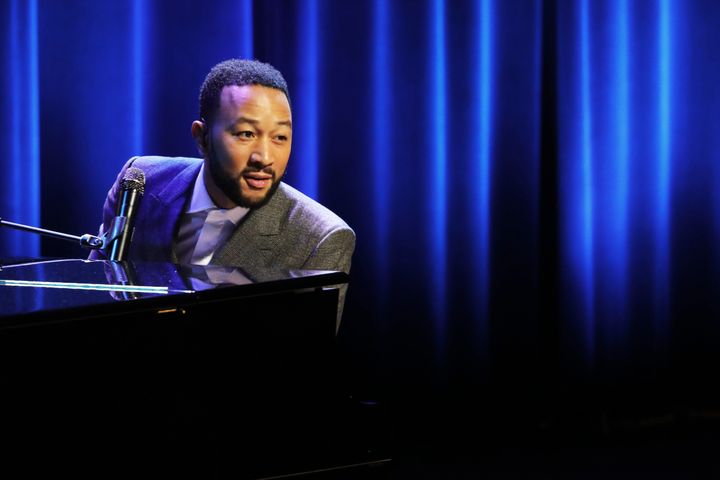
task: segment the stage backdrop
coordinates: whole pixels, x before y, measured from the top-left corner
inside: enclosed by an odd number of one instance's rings
[[[333,209],[357,231],[357,245],[341,340],[360,381],[423,384],[429,378],[441,385],[496,382],[528,398],[577,376],[615,384],[669,375],[707,363],[720,338],[717,318],[720,265],[720,156],[720,4],[714,1],[370,0],[153,0],[95,1],[5,0],[0,8],[2,70],[0,212],[3,218],[75,234],[96,232],[105,195],[123,162],[135,154],[197,155],[189,127],[197,115],[198,88],[211,65],[230,57],[253,57],[276,65],[288,79],[294,115],[294,146],[286,181]],[[0,232],[0,256],[86,256],[74,245],[4,230]]]

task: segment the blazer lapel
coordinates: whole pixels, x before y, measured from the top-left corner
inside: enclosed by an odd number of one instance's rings
[[[276,238],[280,234],[283,224],[287,217],[290,206],[290,202],[284,191],[282,182],[279,187],[265,206],[250,211],[246,216],[225,245],[211,260],[211,264],[237,266],[243,268],[252,278],[255,270],[267,268],[267,260],[276,251]]]
[[[148,246],[150,251],[144,253],[143,257],[156,259],[163,258],[173,263],[177,263],[178,259],[173,248],[176,230],[187,199],[199,171],[202,161],[184,168],[176,177],[166,179],[166,184],[157,190],[148,193],[143,200],[143,220],[146,226],[143,230],[152,238],[145,238],[140,244]]]

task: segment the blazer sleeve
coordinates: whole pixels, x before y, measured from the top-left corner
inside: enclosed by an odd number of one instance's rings
[[[349,274],[351,266],[352,256],[355,248],[356,238],[354,231],[350,228],[345,226],[336,228],[326,235],[321,240],[312,252],[310,256],[303,266],[304,269],[341,271]],[[339,328],[342,316],[348,284],[337,285],[339,288],[339,296],[336,326],[336,333]]]
[[[354,251],[356,238],[353,230],[348,227],[338,227],[323,237],[314,249],[303,266],[305,269],[328,270],[342,271],[349,274],[351,265],[352,255]]]

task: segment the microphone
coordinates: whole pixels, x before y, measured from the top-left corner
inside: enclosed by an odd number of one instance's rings
[[[110,250],[109,260],[114,261],[123,261],[127,258],[130,244],[134,230],[135,216],[139,207],[140,202],[144,193],[145,181],[145,175],[143,171],[135,167],[130,167],[126,171],[120,184],[122,192],[116,211],[116,215],[110,228],[109,232],[117,231],[118,226],[120,230],[117,235],[112,235],[110,244],[106,247]]]

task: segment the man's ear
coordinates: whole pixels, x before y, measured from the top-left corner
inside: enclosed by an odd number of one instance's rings
[[[200,154],[205,158],[208,148],[208,141],[209,141],[207,128],[207,124],[201,120],[193,121],[191,128],[191,133],[198,147]]]

